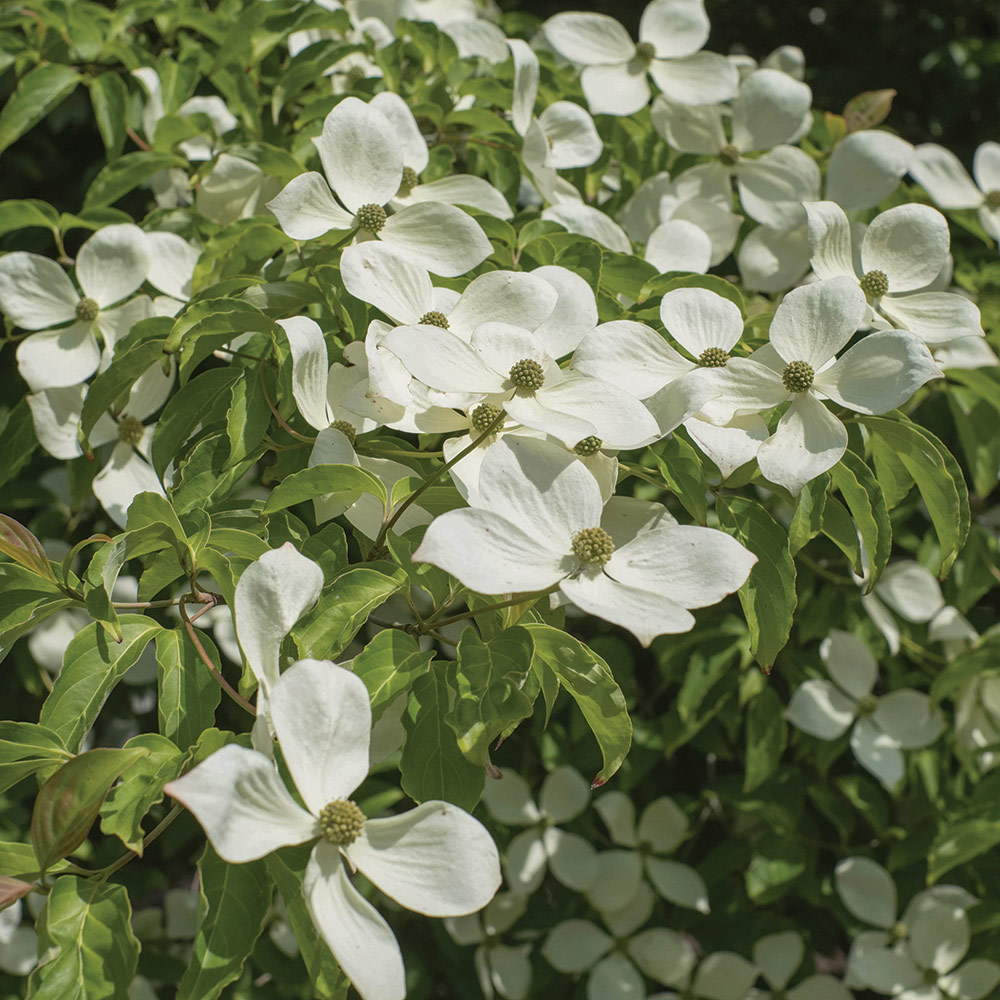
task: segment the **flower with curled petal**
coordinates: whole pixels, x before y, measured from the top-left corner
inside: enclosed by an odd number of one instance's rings
[[[501,882],[497,849],[485,827],[463,810],[444,801],[427,801],[406,813],[369,820],[349,797],[368,775],[371,710],[368,692],[360,677],[328,661],[302,660],[292,665],[272,686],[270,714],[287,768],[305,807],[298,804],[285,785],[274,762],[266,755],[236,744],[227,745],[186,774],[164,786],[164,790],[194,813],[221,859],[237,864],[259,859],[284,846],[316,841],[304,874],[303,895],[316,928],[364,1000],[403,1000],[406,992],[402,957],[390,927],[352,882],[348,872],[356,870],[402,907],[437,918],[477,912],[491,900]]]

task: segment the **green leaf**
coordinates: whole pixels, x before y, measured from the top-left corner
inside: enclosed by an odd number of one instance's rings
[[[157,708],[160,733],[182,749],[187,749],[196,743],[202,731],[214,725],[216,711],[221,699],[221,688],[201,659],[184,627],[179,626],[173,630],[161,629],[155,636],[158,671],[158,687]],[[199,640],[216,668],[221,672],[220,657],[211,639],[204,631],[200,631]]]
[[[775,835],[767,835],[758,842],[745,875],[745,883],[748,897],[756,904],[763,905],[776,901],[789,891],[799,877],[805,873],[808,866],[808,853],[797,839],[790,837],[779,837]]]
[[[180,775],[186,756],[167,738],[149,732],[131,738],[125,745],[124,750],[143,750],[143,755],[128,765],[121,775],[121,782],[110,791],[100,810],[102,832],[110,836],[117,836],[127,848],[142,857],[144,832],[140,823],[151,807],[163,799],[163,785]]]
[[[869,468],[856,454],[848,450],[837,465],[830,470],[831,481],[840,492],[849,510],[869,557],[870,570],[864,593],[869,592],[880,577],[888,562],[892,541],[892,529],[884,494],[881,487]]]
[[[120,616],[123,640],[120,644],[111,641],[101,625],[95,622],[88,625],[76,635],[67,648],[63,667],[42,707],[38,722],[59,733],[68,748],[78,748],[84,736],[94,723],[107,696],[129,668],[136,663],[148,643],[162,627],[146,616],[130,614]]]
[[[406,585],[406,575],[401,569],[392,566],[392,576],[366,565],[355,566],[338,576],[329,587],[325,588],[316,605],[296,626],[291,633],[301,658],[333,659],[348,645],[373,610]],[[377,564],[389,569],[389,564]]]
[[[5,791],[23,778],[33,774],[50,771],[73,757],[56,733],[41,725],[26,722],[0,721],[0,793]]]
[[[198,929],[192,953],[176,994],[176,1000],[216,1000],[228,984],[237,979],[261,932],[270,907],[271,889],[264,860],[232,865],[220,859],[208,843],[198,864],[200,877]]]
[[[273,320],[248,302],[233,298],[217,298],[190,302],[176,319],[164,348],[165,353],[180,355],[180,382],[185,383],[196,365],[210,355],[213,350],[223,345],[240,333],[259,332],[277,336],[279,329]]]
[[[0,202],[0,235],[26,228],[38,227],[58,231],[58,213],[46,202],[34,199],[15,199]]]
[[[861,576],[863,572],[860,543],[855,525],[846,507],[837,499],[828,495],[822,515],[822,533],[837,545],[848,559],[855,574]]]
[[[32,416],[27,400],[23,398],[12,408],[0,407],[0,434],[3,438],[5,461],[0,464],[0,487],[12,481],[31,459],[38,445],[34,429]]]
[[[267,869],[284,902],[288,920],[307,970],[316,1000],[345,1000],[350,984],[312,921],[302,893],[302,885],[305,869],[313,847],[305,845],[280,849],[266,857]]]
[[[793,556],[821,531],[830,480],[827,472],[805,484],[797,498],[795,510],[788,528],[789,536],[789,553]]]
[[[746,709],[746,758],[743,789],[745,793],[753,792],[776,771],[787,741],[787,727],[784,717],[784,704],[772,687],[768,686],[748,702]]]
[[[116,354],[110,366],[90,383],[83,405],[80,421],[80,433],[86,448],[90,448],[89,435],[97,422],[122,397],[131,389],[136,380],[154,365],[164,360],[162,338],[139,343],[122,355]]]
[[[34,68],[20,80],[15,91],[7,100],[0,114],[0,153],[5,150],[70,95],[81,79],[81,75],[72,67],[54,63],[45,63]]]
[[[760,503],[742,497],[728,496],[719,498],[717,505],[721,526],[759,558],[747,581],[737,592],[749,627],[751,653],[765,672],[770,670],[778,653],[787,642],[796,605],[795,583],[796,575],[795,566],[788,549],[788,537],[783,529]]]
[[[6,657],[17,640],[41,622],[61,610],[76,605],[76,601],[66,597],[54,588],[43,589],[48,581],[13,564],[0,564],[0,656],[0,662]]]
[[[995,848],[1000,842],[1000,810],[993,808],[984,815],[963,820],[943,823],[931,847],[928,857],[928,882],[934,884],[947,872]]]
[[[688,513],[701,525],[705,525],[707,518],[707,501],[708,487],[704,477],[702,463],[696,450],[676,433],[669,436],[663,441],[654,455],[661,474]]]
[[[1000,436],[994,432],[998,417],[996,410],[1000,403],[984,399],[971,390],[957,386],[949,386],[948,402],[976,494],[985,499],[997,484],[997,471],[1000,467]],[[1000,385],[993,390],[1000,398]]]
[[[632,727],[624,697],[606,662],[578,640],[560,630],[547,625],[532,624],[523,626],[531,635],[535,653],[534,666],[540,664],[551,670],[577,703],[601,749],[603,766],[593,782],[594,786],[602,785],[617,771],[628,752],[632,738]]]
[[[531,671],[533,648],[531,635],[523,628],[516,627],[504,631],[487,643],[483,642],[473,628],[464,629],[458,648],[458,667],[454,677],[455,699],[445,719],[457,738],[459,748],[470,761],[485,767],[489,762],[489,749],[496,740],[505,738],[524,719],[530,716],[539,689],[537,679]]]
[[[128,101],[128,91],[120,76],[114,72],[106,72],[86,80],[89,91],[96,121],[105,149],[107,159],[112,160],[121,154],[126,136],[126,109]]]
[[[400,760],[401,784],[404,792],[417,802],[439,799],[451,802],[468,811],[473,810],[481,795],[485,780],[485,769],[469,762],[460,751],[454,733],[444,720],[451,703],[451,695],[445,673],[449,665],[442,660],[432,664],[431,671],[414,681],[403,722],[407,735]]]
[[[33,1000],[126,1000],[136,970],[140,947],[131,927],[132,913],[127,889],[123,886],[63,874],[55,880],[37,924],[39,964],[28,980],[28,996]]]
[[[306,501],[332,494],[352,494],[359,496],[364,493],[372,494],[379,499],[384,509],[388,502],[385,486],[377,476],[357,466],[334,464],[321,464],[302,470],[289,476],[273,489],[261,513],[266,514]]]
[[[65,763],[43,784],[35,801],[31,822],[31,837],[40,866],[44,871],[54,861],[70,855],[86,838],[112,783],[127,767],[148,751],[144,749],[110,749],[102,748],[86,752]]]
[[[267,404],[262,385],[254,369],[247,369],[243,377],[233,384],[231,390],[231,404],[226,416],[226,421],[231,453],[227,465],[238,463],[250,455],[260,443],[271,422],[272,414]]]
[[[641,290],[636,304],[642,304],[648,299],[657,296],[661,297],[670,291],[681,288],[702,288],[728,299],[738,307],[742,316],[746,314],[744,299],[738,286],[723,278],[713,275],[692,274],[672,277],[665,275],[658,275],[645,283]]]
[[[122,155],[100,170],[91,184],[84,199],[84,209],[90,209],[111,204],[138,187],[156,173],[172,168],[187,169],[187,160],[177,156],[145,151],[137,151]]]
[[[149,491],[138,494],[133,500],[128,511],[127,529],[130,533],[155,526],[163,533],[160,537],[171,538],[180,558],[189,564],[184,568],[189,570],[196,564],[196,554],[187,533],[176,511],[170,501],[158,494]],[[149,538],[156,537],[151,532]]]
[[[56,582],[56,577],[43,547],[35,535],[17,521],[4,514],[0,514],[0,552],[7,556],[34,574],[41,576],[52,582]]]
[[[873,451],[877,454],[892,452],[913,479],[928,511],[940,544],[941,556],[939,576],[946,577],[965,542],[971,522],[967,488],[960,468],[952,455],[936,437],[924,428],[907,420],[893,420],[881,417],[864,416],[860,419],[871,434]]]
[[[431,650],[422,651],[414,637],[398,629],[389,628],[379,632],[365,648],[352,662],[352,670],[364,681],[370,696],[373,718],[377,720],[389,703],[402,693],[410,689],[415,680],[427,672],[435,653]]]

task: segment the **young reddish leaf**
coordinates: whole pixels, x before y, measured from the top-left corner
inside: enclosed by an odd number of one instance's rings
[[[17,900],[27,895],[34,888],[31,884],[12,877],[4,876],[0,876],[0,911],[11,905]]]
[[[12,518],[4,514],[0,514],[0,551],[30,571],[54,581],[55,577],[46,554],[40,542],[28,529]]]
[[[873,128],[883,122],[890,112],[893,99],[897,92],[894,88],[863,92],[853,97],[845,106],[843,115],[848,133]]]

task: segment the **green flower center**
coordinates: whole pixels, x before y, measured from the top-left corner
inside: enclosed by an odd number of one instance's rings
[[[387,215],[383,207],[375,204],[367,204],[360,207],[357,212],[356,217],[360,227],[376,236],[383,228],[387,219]]]
[[[613,553],[615,547],[611,537],[606,530],[600,527],[594,527],[582,530],[575,535],[572,541],[572,552],[583,563],[587,564],[600,565],[606,563]]]
[[[541,388],[544,383],[544,371],[541,365],[537,361],[530,359],[522,359],[511,367],[508,377],[515,387],[534,391]]]
[[[345,75],[347,84],[352,88],[362,80],[366,78],[366,71],[361,65],[353,65],[347,70]]]
[[[404,166],[400,186],[397,193],[398,197],[405,197],[409,196],[412,190],[419,182],[419,178],[417,172],[412,167]]]
[[[992,190],[985,193],[984,204],[986,208],[993,210],[1000,209],[1000,190]]]
[[[635,59],[647,66],[652,61],[656,54],[655,46],[647,42],[641,42],[635,45]]]
[[[699,355],[698,362],[700,366],[712,368],[724,367],[730,358],[729,353],[718,347],[709,347]]]
[[[332,423],[332,428],[341,432],[347,437],[353,447],[357,436],[357,430],[353,424],[345,420],[337,419]]]
[[[900,920],[892,925],[888,932],[889,944],[892,945],[904,940],[908,937],[908,926]]]
[[[731,143],[726,143],[720,150],[718,154],[718,158],[723,165],[731,167],[736,165],[739,161],[741,157],[741,151],[737,146]]]
[[[938,981],[939,976],[937,971],[932,968],[928,968],[923,971],[923,983],[927,985],[935,985]]]
[[[432,325],[444,329],[449,329],[449,322],[446,316],[442,313],[435,310],[431,310],[422,315],[418,321],[419,324]]]
[[[100,310],[99,304],[93,298],[85,297],[80,299],[75,308],[76,319],[80,321],[89,322],[93,322],[99,314]]]
[[[878,698],[871,694],[867,694],[858,699],[856,706],[856,710],[859,717],[863,717],[870,716],[876,710],[878,703]]]
[[[499,407],[489,403],[482,403],[475,407],[471,414],[471,422],[474,430],[481,434],[485,433],[500,415],[502,411]]]
[[[782,382],[786,390],[792,393],[801,393],[809,389],[813,384],[815,373],[811,365],[803,361],[793,361],[787,365],[782,374]]]
[[[600,449],[603,443],[601,439],[593,435],[581,439],[574,447],[574,452],[578,455],[584,457],[590,456],[596,454]]]
[[[883,271],[875,269],[865,273],[860,280],[860,286],[862,290],[869,299],[877,299],[884,295],[888,292],[889,285],[887,277]]]
[[[118,422],[118,432],[119,440],[134,447],[142,440],[144,429],[140,420],[130,416],[122,416]]]
[[[362,832],[366,819],[364,814],[353,800],[333,800],[321,809],[319,816],[319,822],[323,837],[330,843],[340,846],[346,846],[354,842]]]

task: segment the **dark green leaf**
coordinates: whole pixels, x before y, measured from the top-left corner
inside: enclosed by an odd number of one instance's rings
[[[70,66],[53,63],[45,63],[34,68],[24,76],[0,112],[0,153],[5,150],[70,95],[81,79],[80,74]]]

